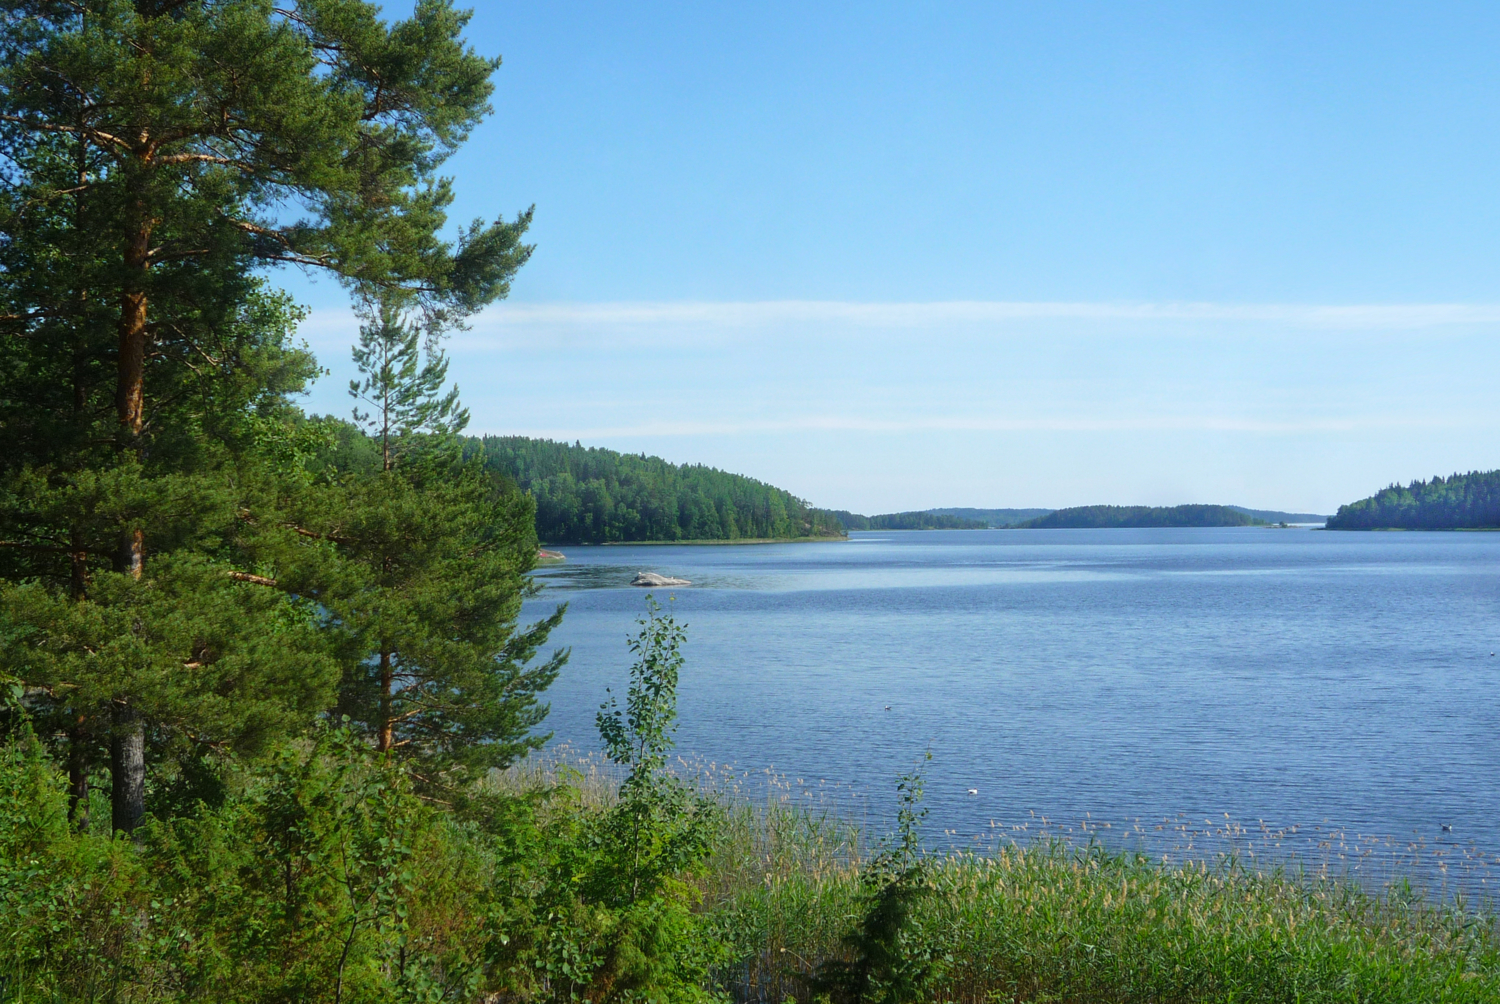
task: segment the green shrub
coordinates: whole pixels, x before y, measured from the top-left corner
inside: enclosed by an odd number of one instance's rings
[[[696,909],[699,892],[687,879],[699,873],[710,852],[715,806],[666,769],[676,720],[676,691],[682,660],[683,629],[648,596],[647,614],[629,648],[636,656],[624,709],[611,697],[596,717],[607,759],[627,772],[613,804],[596,813],[566,818],[551,831],[556,852],[544,897],[547,917],[534,958],[544,978],[540,991],[552,1000],[693,1002],[711,999],[709,970],[724,958],[724,942]]]

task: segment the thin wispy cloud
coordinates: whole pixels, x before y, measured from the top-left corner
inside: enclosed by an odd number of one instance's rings
[[[887,434],[914,432],[1233,432],[1276,435],[1289,435],[1407,429],[1473,428],[1477,420],[1472,416],[1378,416],[1278,421],[1216,416],[1129,417],[1121,418],[989,418],[965,416],[935,416],[889,419],[831,415],[810,415],[771,420],[715,421],[666,420],[593,427],[524,428],[511,434],[560,440],[649,437],[729,436],[818,431],[836,431]],[[1487,427],[1495,424],[1494,420],[1479,420]]]
[[[518,341],[530,344],[550,338],[614,334],[657,336],[678,332],[733,334],[769,329],[810,326],[818,330],[900,330],[962,326],[1003,328],[1022,322],[1074,321],[1086,328],[1109,330],[1112,322],[1125,325],[1137,336],[1142,323],[1163,325],[1156,332],[1172,335],[1206,333],[1216,329],[1193,327],[1226,323],[1271,325],[1311,332],[1393,332],[1500,325],[1500,304],[1421,303],[1403,304],[1248,304],[1197,302],[1125,303],[994,301],[868,302],[787,300],[724,302],[502,303],[471,320],[468,330],[454,333],[454,344],[469,349],[505,347]],[[359,320],[348,308],[316,310],[300,328],[304,337],[324,349],[351,342]]]
[[[1347,329],[1391,328],[1402,329],[1455,325],[1500,324],[1500,304],[1248,304],[1200,302],[1122,303],[994,301],[866,302],[786,300],[753,302],[589,303],[502,303],[487,314],[489,319],[503,324],[544,326],[665,325],[756,326],[779,323],[835,323],[874,327],[917,327],[956,323],[1000,323],[1024,320],[1137,321],[1223,321],[1280,323],[1310,328]]]

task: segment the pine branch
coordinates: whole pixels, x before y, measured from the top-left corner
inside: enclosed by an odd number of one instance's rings
[[[232,579],[248,583],[270,587],[277,587],[279,583],[275,579],[235,570],[230,570],[225,573]]]

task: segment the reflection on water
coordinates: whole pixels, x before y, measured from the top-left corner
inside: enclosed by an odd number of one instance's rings
[[[573,647],[573,660],[551,692],[550,727],[560,739],[592,746],[594,710],[629,667],[624,645],[646,591],[627,585],[638,570],[691,579],[692,587],[657,592],[689,626],[678,745],[686,753],[753,773],[766,768],[860,793],[874,820],[890,811],[892,780],[930,747],[931,834],[959,844],[1066,824],[1075,838],[1093,837],[1160,854],[1296,855],[1305,864],[1382,875],[1411,866],[1437,887],[1460,871],[1482,885],[1500,840],[1500,657],[1500,534],[1364,534],[1236,528],[1223,530],[957,531],[858,534],[854,543],[713,547],[563,547],[569,561],[537,572],[544,591],[526,605],[532,616],[566,600],[571,608],[555,640]]]

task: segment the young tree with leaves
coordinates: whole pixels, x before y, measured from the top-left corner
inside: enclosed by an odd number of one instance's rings
[[[548,962],[551,1000],[711,1002],[716,997],[706,989],[712,967],[726,963],[726,946],[703,916],[694,911],[697,895],[687,879],[709,854],[716,807],[670,771],[685,629],[649,595],[638,633],[628,644],[635,657],[623,706],[612,696],[601,707],[595,721],[607,758],[626,771],[615,806],[557,837],[557,861],[539,907],[549,918],[537,950]]]

